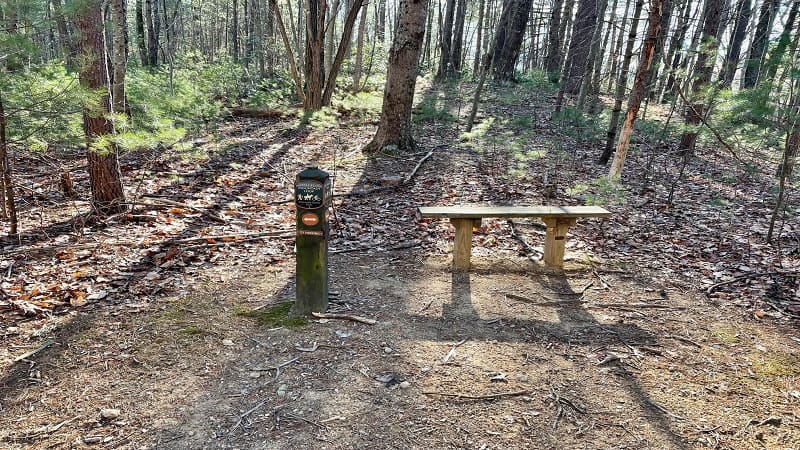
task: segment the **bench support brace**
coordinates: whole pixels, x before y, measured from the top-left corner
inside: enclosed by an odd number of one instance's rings
[[[552,267],[563,267],[564,261],[566,235],[569,227],[576,223],[576,219],[569,218],[542,217],[546,225],[546,237],[544,249],[544,258],[545,265]]]
[[[473,230],[473,226],[480,226],[481,219],[470,219],[452,218],[451,222],[455,228],[455,238],[453,254],[454,255],[453,264],[454,268],[460,270],[468,270],[470,266],[471,250],[471,245]]]

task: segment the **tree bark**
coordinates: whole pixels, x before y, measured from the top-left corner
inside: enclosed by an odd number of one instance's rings
[[[279,33],[283,41],[289,63],[290,71],[294,80],[296,92],[300,101],[304,104],[306,103],[302,80],[301,80],[291,42],[286,30],[279,6],[276,0],[269,0],[273,8],[274,18],[278,26]]]
[[[351,7],[346,18],[339,47],[333,61],[331,69],[327,77],[327,83],[324,88],[321,106],[328,106],[330,104],[338,73],[348,49],[357,16],[363,5],[363,0],[353,0]]]
[[[586,60],[586,65],[581,80],[579,91],[578,108],[583,109],[587,97],[595,95],[592,91],[592,81],[594,74],[594,68],[600,47],[602,31],[605,15],[607,5],[607,1],[602,1],[598,3],[597,17],[597,23],[591,39],[589,53]]]
[[[363,9],[360,13],[359,27],[358,28],[356,43],[356,57],[354,67],[352,92],[357,93],[360,89],[363,64],[363,51],[366,28],[367,9]]]
[[[527,26],[532,0],[505,0],[494,40],[491,64],[495,80],[513,80],[515,67],[518,59]]]
[[[613,49],[613,54],[609,56],[611,57],[607,90],[609,91],[614,87],[614,82],[618,79],[617,74],[619,61],[622,55],[622,51],[630,4],[630,2],[626,0],[624,14],[623,12],[622,21],[614,45],[612,45]]]
[[[129,41],[128,36],[126,0],[111,0],[111,12],[113,28],[113,70],[111,100],[112,112],[115,114],[125,114],[128,112],[125,88],[125,80],[128,57],[128,47]]]
[[[8,153],[7,136],[6,132],[7,118],[4,108],[2,93],[0,93],[0,183],[2,186],[2,191],[0,191],[0,199],[3,203],[3,210],[9,221],[9,236],[14,236],[18,234],[18,221],[12,177],[12,170]]]
[[[758,82],[762,64],[767,47],[775,15],[779,6],[779,0],[763,0],[760,11],[759,20],[756,28],[745,68],[744,79],[743,77],[742,88],[752,88],[756,86]]]
[[[567,58],[565,63],[567,68],[565,72],[566,76],[564,89],[566,93],[573,94],[579,93],[581,84],[584,80],[587,62],[593,38],[598,21],[598,14],[600,10],[604,10],[607,0],[580,0],[574,24]]]
[[[451,48],[453,32],[454,12],[455,0],[446,0],[444,20],[441,27],[440,34],[440,62],[436,76],[437,81],[443,79],[452,75],[451,59]]]
[[[466,15],[466,0],[458,0],[457,4],[451,49],[450,66],[454,74],[459,74],[462,68],[463,39]]]
[[[137,43],[140,59],[143,66],[147,66],[149,62],[149,55],[145,33],[145,24],[143,8],[144,8],[144,0],[135,0],[135,24]]]
[[[736,9],[737,10],[734,27],[730,37],[727,53],[720,75],[721,88],[729,88],[733,80],[739,63],[741,50],[746,34],[747,26],[750,20],[751,12],[751,0],[740,0]]]
[[[778,68],[783,61],[787,49],[791,41],[791,35],[794,29],[797,20],[798,12],[800,5],[800,0],[793,1],[783,29],[776,45],[770,52],[764,69],[766,72],[764,79],[772,82],[775,78]]]
[[[624,57],[620,71],[615,93],[615,103],[612,110],[612,114],[607,133],[607,138],[604,150],[599,160],[599,164],[607,164],[612,155],[623,102],[628,78],[628,73],[633,52],[639,21],[643,7],[644,0],[637,0],[634,11]]]
[[[411,131],[411,114],[421,46],[423,42],[427,0],[400,0],[398,11],[398,23],[389,57],[388,70],[380,123],[372,141],[363,148],[366,153],[378,151],[390,145],[395,145],[402,150],[415,149],[415,144]]]
[[[693,103],[688,106],[685,115],[685,124],[690,127],[682,136],[679,147],[682,153],[694,153],[698,133],[695,127],[700,124],[707,111],[705,102],[700,97],[701,91],[710,82],[713,69],[713,63],[716,58],[716,43],[725,2],[724,0],[706,0],[704,12],[703,36],[699,54],[695,62],[694,71],[695,78],[692,89],[693,97]]]
[[[326,76],[324,68],[324,34],[325,22],[326,0],[307,0],[306,36],[305,57],[305,78],[306,88],[304,110],[309,111],[316,111],[324,106],[323,98]]]
[[[620,177],[628,151],[632,131],[641,104],[645,96],[646,84],[651,67],[659,36],[664,0],[651,0],[648,23],[649,23],[645,38],[637,72],[628,102],[628,108],[609,173],[609,178],[614,179]]]
[[[551,82],[557,82],[561,71],[561,37],[559,35],[561,20],[561,11],[563,7],[563,0],[554,0],[549,24],[547,52],[545,62],[545,69]]]
[[[105,50],[103,42],[104,25],[100,0],[90,0],[82,4],[77,14],[77,26],[80,31],[78,44],[80,61],[79,76],[80,83],[83,88],[100,94],[92,98],[99,104],[86,104],[83,109],[83,126],[87,141],[88,170],[92,195],[91,202],[95,212],[100,215],[106,215],[124,211],[125,207],[125,198],[117,156],[117,148],[113,143],[100,141],[103,137],[113,133],[113,126],[107,116],[110,111],[110,100]]]
[[[486,0],[480,0],[479,7],[479,11],[477,27],[477,34],[475,46],[475,58],[473,64],[473,79],[479,73],[481,61],[482,53],[481,55],[483,35],[484,20],[486,5]]]

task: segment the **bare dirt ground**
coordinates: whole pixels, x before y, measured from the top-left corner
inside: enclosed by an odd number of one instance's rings
[[[626,177],[627,196],[610,205],[614,219],[580,221],[570,235],[565,271],[547,269],[538,262],[544,233],[535,221],[486,221],[475,237],[471,272],[450,270],[451,229],[445,221],[419,221],[414,209],[421,204],[574,204],[583,200],[565,188],[600,177],[605,170],[591,163],[597,149],[575,137],[556,134],[534,92],[491,93],[501,107],[486,114],[501,117],[529,116],[530,134],[498,134],[497,142],[473,147],[458,142],[458,124],[420,123],[421,153],[364,158],[358,150],[373,129],[350,123],[336,130],[297,131],[290,121],[233,121],[186,153],[126,159],[126,185],[136,187],[137,208],[132,214],[86,225],[73,219],[85,204],[58,198],[54,181],[34,158],[20,160],[24,234],[20,242],[3,242],[3,296],[0,308],[0,448],[128,448],[132,449],[261,448],[587,448],[747,448],[800,449],[800,333],[798,325],[796,218],[781,222],[782,247],[763,244],[770,162],[743,171],[710,150],[691,160],[678,184],[679,162],[652,148],[631,156]],[[314,320],[301,326],[280,316],[279,306],[294,299],[292,241],[294,214],[290,201],[292,176],[310,161],[335,174],[337,186],[330,261],[332,298],[329,310],[375,319],[376,325],[337,320]],[[394,185],[432,151],[408,184]],[[542,197],[553,181],[556,175],[556,198]],[[662,203],[672,187],[677,191],[672,204]],[[502,95],[515,97],[503,107]]]

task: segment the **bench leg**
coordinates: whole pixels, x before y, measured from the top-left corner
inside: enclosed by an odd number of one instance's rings
[[[453,255],[453,265],[455,269],[469,269],[471,253],[471,244],[473,229],[473,219],[461,219],[453,218],[451,221],[455,228],[455,237]]]
[[[558,218],[546,218],[542,218],[547,227],[545,244],[544,249],[544,261],[546,266],[562,268],[564,261],[566,235],[569,227],[575,223],[576,219]]]

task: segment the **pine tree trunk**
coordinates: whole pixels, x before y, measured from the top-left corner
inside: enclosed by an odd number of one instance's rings
[[[760,11],[759,20],[756,28],[745,68],[742,88],[752,88],[756,86],[758,82],[762,64],[767,48],[770,33],[772,29],[774,18],[779,6],[779,0],[763,0]]]
[[[329,11],[330,12],[328,20],[325,56],[325,67],[326,73],[330,73],[334,53],[335,33],[338,13],[340,5],[340,0],[334,0]]]
[[[513,80],[516,65],[523,41],[531,6],[533,0],[506,0],[499,21],[494,41],[491,64],[495,80]]]
[[[234,62],[239,62],[239,21],[238,0],[232,0],[231,40],[232,46],[232,55]]]
[[[612,45],[613,50],[613,54],[610,55],[610,68],[608,72],[609,74],[607,91],[611,91],[614,87],[614,83],[618,78],[617,74],[619,61],[622,54],[622,49],[624,41],[624,35],[626,28],[630,3],[630,1],[626,0],[624,14],[623,12],[622,20],[617,37],[616,37],[614,45]]]
[[[578,102],[578,108],[583,109],[587,96],[592,96],[596,94],[592,90],[592,82],[594,71],[594,67],[600,47],[600,38],[602,31],[605,16],[605,12],[607,5],[607,1],[602,1],[598,3],[597,18],[597,23],[591,39],[589,53],[586,60],[586,66],[581,79]]]
[[[637,72],[628,102],[627,112],[619,138],[616,150],[608,177],[612,179],[620,177],[628,151],[631,136],[638,111],[646,93],[646,84],[659,37],[664,0],[651,0],[647,30]]]
[[[561,36],[559,35],[561,24],[561,11],[563,7],[563,0],[554,0],[553,7],[550,19],[548,33],[548,41],[547,52],[545,62],[545,70],[548,74],[549,78],[551,82],[557,82],[560,74],[562,61],[561,60]]]
[[[332,63],[331,71],[329,72],[323,93],[321,106],[329,106],[330,104],[338,73],[346,55],[349,51],[348,47],[352,37],[356,19],[363,5],[363,0],[353,0],[346,18],[339,46],[336,54]]]
[[[598,96],[600,91],[600,87],[602,72],[606,60],[603,56],[613,48],[613,44],[612,42],[609,48],[609,40],[613,38],[614,25],[615,23],[618,0],[613,0],[609,21],[600,49],[600,58],[595,61],[594,70],[591,83],[591,91],[595,94],[590,103],[590,111],[594,113],[599,111],[600,106]],[[623,17],[623,25],[625,19]]]
[[[90,0],[80,7],[76,22],[80,31],[78,44],[80,61],[79,76],[80,83],[85,89],[106,91],[99,101],[100,105],[90,105],[83,108],[83,126],[87,141],[88,170],[92,195],[92,206],[97,214],[106,215],[124,211],[125,207],[125,199],[115,145],[108,143],[101,148],[97,148],[102,137],[113,133],[113,126],[106,115],[110,112],[110,100],[108,80],[109,75],[106,71],[106,58],[103,40],[104,25],[100,0]]]
[[[676,98],[680,87],[677,79],[679,72],[687,72],[691,55],[682,51],[684,45],[683,41],[691,23],[687,22],[680,40],[677,44],[678,46],[673,58],[669,75],[664,88],[661,99],[661,103],[666,103],[670,100]],[[702,35],[702,26],[697,26],[690,43],[688,49],[697,49],[700,38]],[[695,22],[698,14],[704,9],[701,3],[690,21]],[[689,5],[693,4],[690,0]]]
[[[740,0],[736,8],[736,15],[734,28],[731,34],[725,60],[720,75],[721,88],[729,88],[734,78],[740,58],[741,48],[743,45],[751,13],[751,0]]]
[[[600,10],[604,10],[608,0],[580,0],[567,55],[564,85],[565,92],[571,94],[578,94],[586,72],[587,63],[593,38],[598,21],[598,14]]]
[[[352,92],[356,93],[360,90],[363,62],[363,53],[364,41],[366,30],[366,22],[367,10],[363,9],[360,14],[360,20],[357,34],[356,53],[356,57],[354,67]]]
[[[466,0],[457,0],[457,4],[456,11],[453,34],[453,38],[451,46],[450,65],[454,74],[460,73],[462,66],[463,40],[466,12]]]
[[[599,160],[599,164],[607,164],[612,155],[623,102],[627,85],[629,69],[636,40],[638,25],[645,0],[637,0],[635,6],[630,30],[623,60],[615,92],[615,103],[612,110],[612,114],[607,133],[607,138],[604,150]]]
[[[479,7],[479,11],[477,29],[477,34],[475,46],[475,58],[473,64],[473,79],[479,73],[482,55],[481,51],[482,49],[484,20],[486,5],[486,0],[480,0]]]
[[[326,4],[326,0],[307,0],[306,36],[305,57],[305,80],[306,86],[304,110],[309,111],[316,111],[324,106],[323,95],[326,79],[324,65],[324,35]]]
[[[427,0],[400,0],[398,11],[398,23],[389,57],[388,70],[380,124],[371,142],[364,147],[364,152],[374,152],[392,144],[403,150],[414,149],[415,145],[410,124],[419,57],[424,36]]]
[[[378,0],[377,9],[377,17],[376,26],[375,30],[376,40],[381,43],[385,42],[386,32],[385,34],[386,24],[386,0]]]
[[[694,71],[695,78],[692,88],[693,97],[692,104],[688,105],[685,116],[685,124],[691,128],[683,134],[679,147],[682,153],[694,153],[698,133],[695,128],[700,124],[706,113],[706,104],[700,97],[701,92],[710,81],[713,69],[713,63],[716,57],[715,46],[725,3],[725,0],[706,0],[704,12],[703,36],[700,51],[695,62]]]
[[[800,7],[800,1],[793,1],[783,29],[777,43],[770,53],[765,66],[766,76],[762,78],[770,81],[774,80],[777,73],[778,68],[782,63],[786,55],[786,51],[791,41],[791,35],[796,24],[798,13],[798,7]]]
[[[440,63],[436,75],[437,80],[443,79],[452,75],[451,56],[451,48],[453,32],[454,12],[455,0],[446,0],[444,20],[441,26],[440,33]]]
[[[126,0],[111,0],[111,12],[113,27],[113,56],[112,99],[112,112],[116,114],[126,114],[128,110],[125,89],[125,78],[128,59],[128,37]]]
[[[145,33],[145,24],[143,11],[144,5],[144,0],[136,0],[135,5],[136,9],[135,16],[135,24],[137,44],[142,65],[147,66],[149,62],[149,55]]]
[[[76,50],[75,41],[71,33],[66,19],[66,15],[64,9],[60,0],[54,0],[52,2],[60,44],[65,57],[65,62],[68,67],[73,68],[75,67],[75,62]]]
[[[9,219],[9,236],[14,236],[18,234],[18,221],[12,177],[12,170],[8,153],[7,136],[6,131],[7,121],[2,96],[0,92],[0,186],[2,189],[0,192],[0,201],[2,201],[4,215]]]

